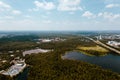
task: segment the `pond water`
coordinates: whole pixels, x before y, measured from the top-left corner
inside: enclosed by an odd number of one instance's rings
[[[26,67],[23,71],[23,72],[16,76],[14,80],[27,80],[29,69],[29,67]]]
[[[106,69],[109,69],[115,72],[116,72],[120,73],[120,56],[111,54],[109,54],[105,56],[90,56],[83,54],[79,52],[73,51],[67,53],[63,56],[62,57],[62,58],[66,59],[70,59],[74,60],[72,59],[76,60],[80,60],[86,62],[87,62],[98,65]]]

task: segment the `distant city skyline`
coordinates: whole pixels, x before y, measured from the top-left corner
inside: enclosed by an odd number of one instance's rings
[[[61,31],[70,31],[89,30],[120,30],[120,0],[0,0],[0,31],[42,31],[56,31],[54,30]]]

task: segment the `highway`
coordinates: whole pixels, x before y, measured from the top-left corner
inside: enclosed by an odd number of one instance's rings
[[[103,43],[98,40],[95,40],[91,38],[87,37],[86,38],[88,39],[99,45],[100,45],[110,50],[119,54],[120,54],[120,51],[107,45]]]

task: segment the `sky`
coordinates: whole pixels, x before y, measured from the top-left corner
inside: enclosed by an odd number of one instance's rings
[[[88,30],[120,30],[120,0],[0,0],[0,31],[19,31],[23,30],[28,31],[35,30],[39,31],[46,30],[54,31],[56,30],[61,31],[65,30],[69,31]]]

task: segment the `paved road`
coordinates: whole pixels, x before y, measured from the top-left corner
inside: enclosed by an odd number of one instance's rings
[[[87,37],[86,38],[96,43],[97,44],[98,44],[106,48],[119,54],[120,54],[120,51],[107,45],[103,43],[98,40],[95,40],[91,38]]]

